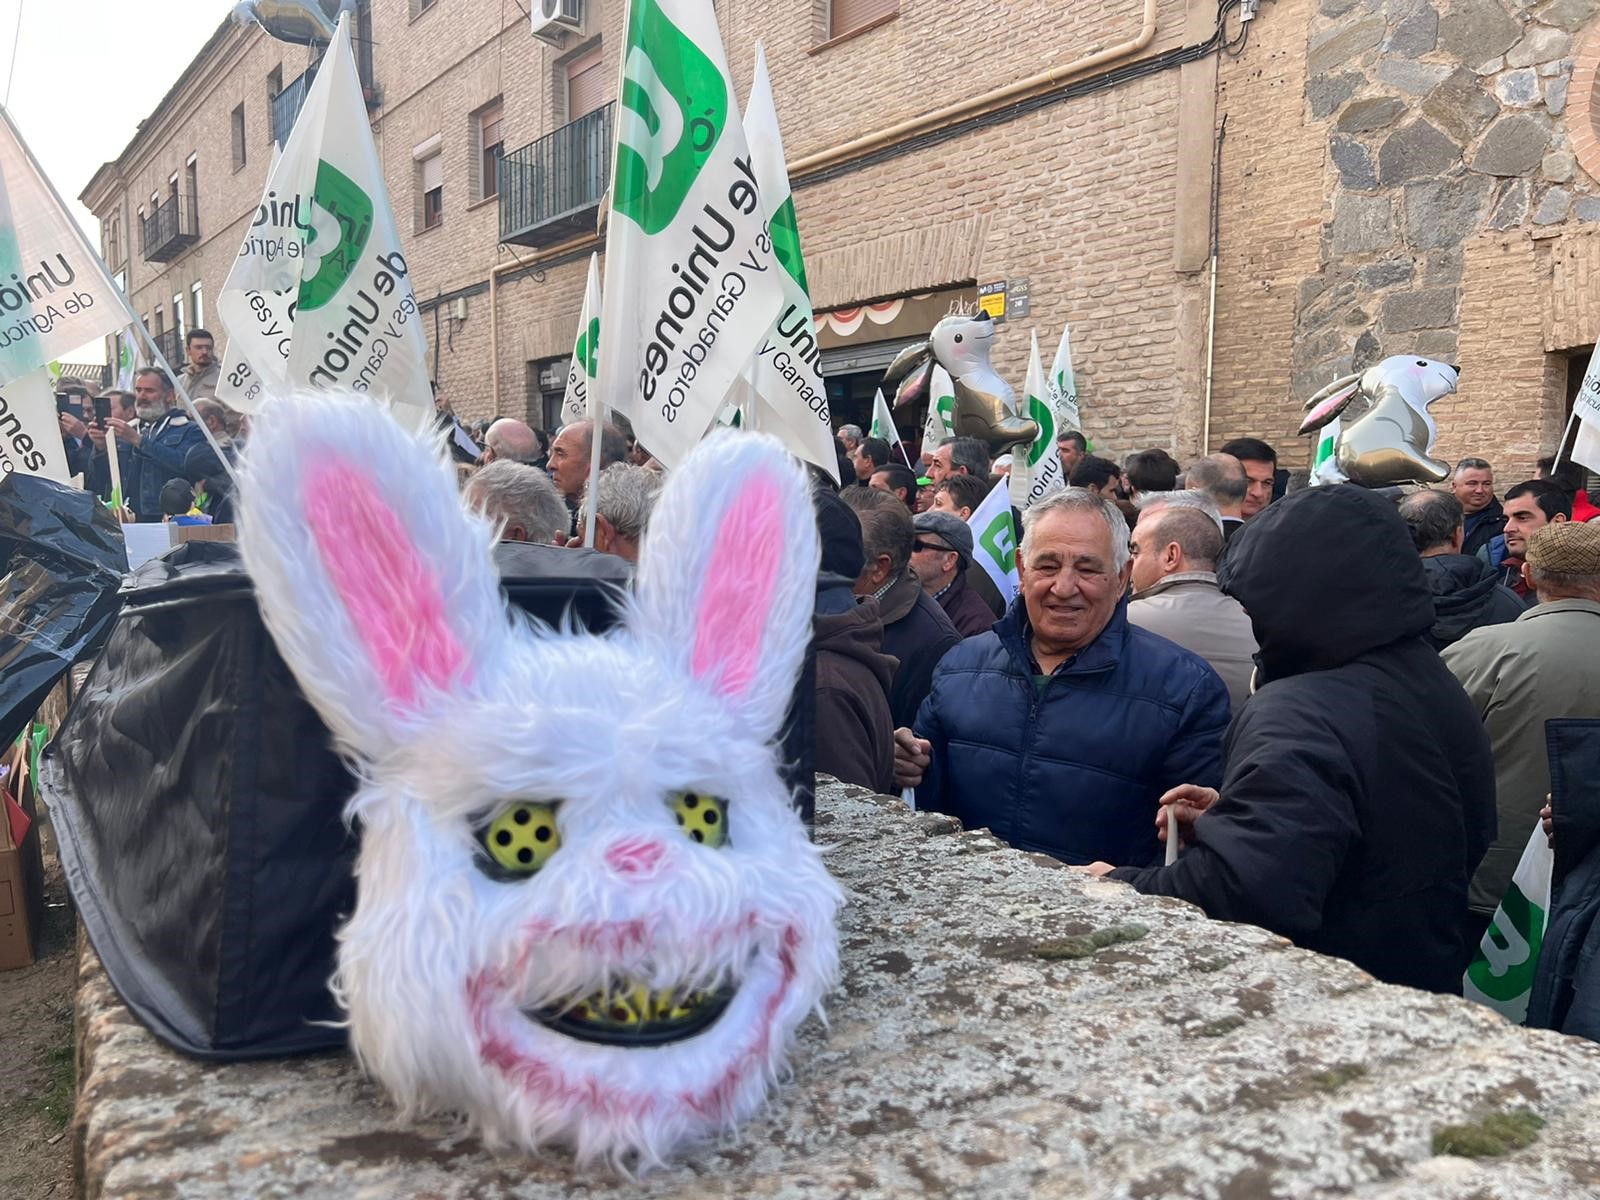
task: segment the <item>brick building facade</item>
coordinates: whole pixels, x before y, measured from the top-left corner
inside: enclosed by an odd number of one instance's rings
[[[717,0],[736,84],[747,88],[759,37],[771,64],[836,420],[860,419],[881,366],[954,300],[973,300],[981,286],[1008,281],[1032,310],[1007,322],[996,342],[996,366],[1020,385],[1031,325],[1048,351],[1070,318],[1086,426],[1109,452],[1164,445],[1183,458],[1238,434],[1262,435],[1299,463],[1310,447],[1292,436],[1302,397],[1336,375],[1388,353],[1428,353],[1463,366],[1462,392],[1438,404],[1442,455],[1483,451],[1514,475],[1554,445],[1600,318],[1587,286],[1600,256],[1600,148],[1589,112],[1600,53],[1600,0],[1279,0],[1263,5],[1244,38],[1234,3],[1219,37],[1216,0],[1017,0],[1006,6],[903,0]],[[431,338],[437,380],[463,416],[516,415],[547,426],[563,380],[605,181],[623,0],[542,0],[577,19],[536,39],[520,7],[500,0],[372,0],[362,11],[370,37],[370,115]],[[116,162],[105,165],[82,195],[101,220],[106,256],[155,330],[191,323],[220,286],[265,182],[276,107],[283,116],[310,57],[255,30],[223,25]],[[1214,319],[1209,300],[1214,211],[1218,255]]]

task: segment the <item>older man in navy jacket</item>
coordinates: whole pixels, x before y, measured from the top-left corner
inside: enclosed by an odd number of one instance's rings
[[[912,729],[896,729],[897,782],[917,789],[917,806],[956,815],[969,828],[987,827],[1015,847],[1047,853],[1073,865],[1097,861],[1152,864],[1162,855],[1153,822],[1164,791],[1197,778],[1220,781],[1229,702],[1226,686],[1200,657],[1127,622],[1125,597],[1130,571],[1126,521],[1114,504],[1082,489],[1069,489],[1042,500],[1028,510],[1018,563],[1021,591],[994,630],[965,640],[943,657]]]

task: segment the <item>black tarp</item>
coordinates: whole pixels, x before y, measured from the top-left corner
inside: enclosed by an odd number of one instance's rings
[[[52,811],[69,886],[110,981],[134,1013],[165,1043],[196,1057],[225,1060],[299,1053],[343,1044],[336,1009],[326,986],[334,961],[334,931],[353,906],[355,837],[342,824],[342,811],[355,786],[260,620],[252,589],[232,544],[191,541],[146,564],[130,579],[116,626],[41,768],[41,790]],[[512,603],[556,625],[569,618],[597,631],[614,623],[626,565],[589,551],[503,548],[496,561]],[[807,784],[801,799],[809,819],[813,697],[802,682],[784,746],[790,776]]]

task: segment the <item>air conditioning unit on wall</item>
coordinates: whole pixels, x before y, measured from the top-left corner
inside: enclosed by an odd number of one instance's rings
[[[582,26],[582,0],[534,0],[531,15],[532,31],[534,36],[558,47],[563,44],[568,34],[580,31]]]

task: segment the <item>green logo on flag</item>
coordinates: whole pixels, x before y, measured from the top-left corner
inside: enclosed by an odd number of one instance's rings
[[[1532,988],[1538,963],[1537,947],[1541,945],[1546,914],[1526,898],[1514,880],[1503,898],[1488,932],[1467,970],[1467,975],[1477,989],[1492,1000],[1507,1002],[1526,995]]]
[[[937,398],[935,402],[935,408],[945,430],[954,433],[953,421],[954,395],[945,395]]]
[[[613,207],[637,223],[648,235],[656,235],[672,223],[722,134],[728,117],[729,93],[718,68],[694,41],[673,25],[655,0],[635,0],[631,8],[620,109]]]
[[[1013,521],[1009,510],[997,514],[978,538],[978,543],[989,555],[991,559],[1008,575],[1015,570],[1015,547]]]
[[[1026,397],[1029,414],[1039,426],[1039,432],[1029,450],[1028,461],[1030,466],[1035,466],[1045,454],[1054,441],[1055,433],[1055,423],[1053,411],[1049,405],[1035,396],[1029,395]]]
[[[588,378],[592,379],[597,377],[597,358],[600,326],[598,318],[592,318],[587,328],[579,337],[576,343],[574,353],[576,358],[583,367]]]
[[[775,255],[788,273],[809,296],[809,294],[792,195],[787,197],[772,218],[769,225]]]
[[[326,161],[319,161],[312,201],[313,211],[320,208],[337,222],[339,241],[334,247],[319,246],[320,237],[315,220],[307,245],[308,256],[319,257],[316,273],[301,282],[298,297],[298,310],[313,311],[330,302],[354,272],[372,229],[374,208],[371,198],[353,181]]]

